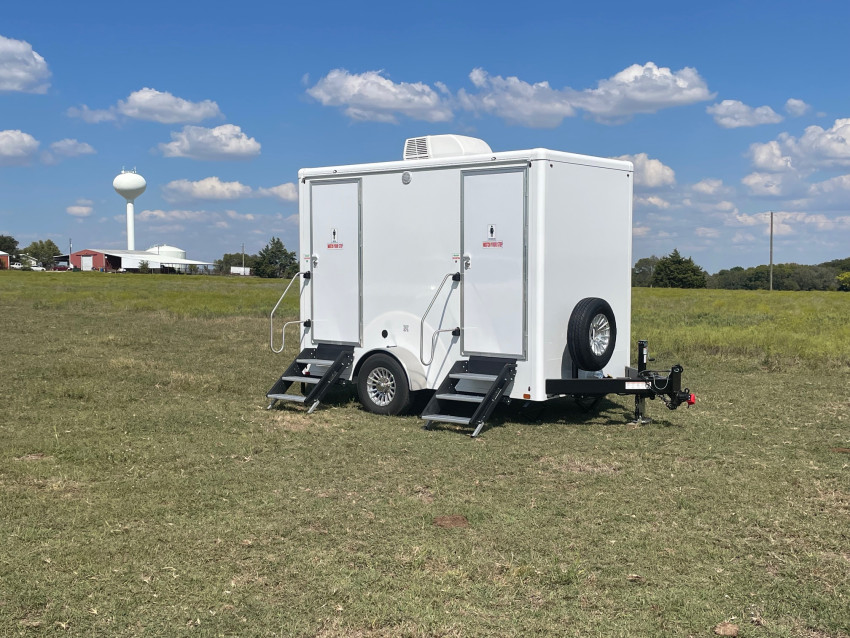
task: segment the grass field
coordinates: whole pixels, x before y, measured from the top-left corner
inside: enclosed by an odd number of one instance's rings
[[[295,353],[270,354],[266,314],[284,287],[280,281],[209,277],[2,272],[0,276],[0,491],[0,635],[135,636],[139,635],[379,637],[402,636],[712,636],[722,622],[737,626],[738,636],[850,637],[850,293],[634,290],[633,337],[647,337],[658,367],[683,364],[686,384],[699,395],[695,408],[668,412],[658,401],[649,403],[652,425],[628,426],[629,398],[612,397],[591,414],[564,400],[525,411],[514,405],[499,410],[480,440],[450,429],[422,430],[418,418],[372,416],[344,397],[308,416],[300,406],[265,411],[265,393]]]

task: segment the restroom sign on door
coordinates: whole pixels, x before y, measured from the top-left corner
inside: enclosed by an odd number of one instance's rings
[[[503,242],[497,239],[497,225],[492,223],[487,225],[485,232],[486,232],[486,239],[482,243],[482,248],[499,248],[503,247]]]
[[[337,228],[331,228],[331,241],[327,245],[327,249],[343,249],[343,244],[340,240],[339,234]]]

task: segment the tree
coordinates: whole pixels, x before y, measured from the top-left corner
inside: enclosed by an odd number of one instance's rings
[[[148,260],[140,260],[139,265],[138,272],[142,274],[147,274],[151,273],[151,268]]]
[[[273,236],[269,243],[259,252],[257,261],[254,267],[254,272],[257,276],[269,278],[279,277],[292,278],[297,272],[298,266],[296,256],[294,251],[288,251],[280,239]]]
[[[222,274],[230,274],[232,266],[242,267],[243,263],[243,253],[225,253],[221,259],[215,260],[214,265],[215,272]],[[254,269],[259,258],[257,254],[244,254],[244,267]]]
[[[837,276],[838,286],[838,290],[850,292],[850,271],[841,273]]]
[[[706,288],[706,274],[704,270],[693,262],[692,258],[683,258],[675,248],[671,254],[659,259],[652,276],[651,285],[657,287],[684,288]]]
[[[48,239],[33,242],[21,251],[46,268],[52,267],[56,256],[62,253],[59,248],[52,240]]]
[[[18,241],[11,236],[5,235],[0,235],[0,250],[7,253],[11,255],[17,255]]]
[[[632,270],[632,287],[650,287],[654,270],[659,260],[658,256],[652,255],[651,257],[641,258],[635,264]]]

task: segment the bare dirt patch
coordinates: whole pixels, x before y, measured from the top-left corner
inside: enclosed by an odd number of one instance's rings
[[[16,457],[16,460],[23,461],[35,461],[52,460],[54,457],[41,453],[29,453],[31,454],[26,454],[20,457]]]
[[[421,486],[415,486],[414,489],[417,498],[428,504],[434,503],[434,498],[432,493],[427,487]]]
[[[445,529],[460,528],[467,528],[470,526],[466,517],[461,515],[447,515],[445,516],[438,516],[434,518],[433,523],[434,525]]]

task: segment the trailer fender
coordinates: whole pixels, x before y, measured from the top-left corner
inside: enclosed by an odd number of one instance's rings
[[[424,368],[418,359],[418,356],[404,348],[398,347],[387,347],[374,349],[364,353],[359,359],[355,367],[354,376],[357,376],[362,365],[372,354],[381,353],[391,356],[397,360],[404,370],[407,376],[410,391],[416,391],[426,389],[426,382],[427,378]]]

